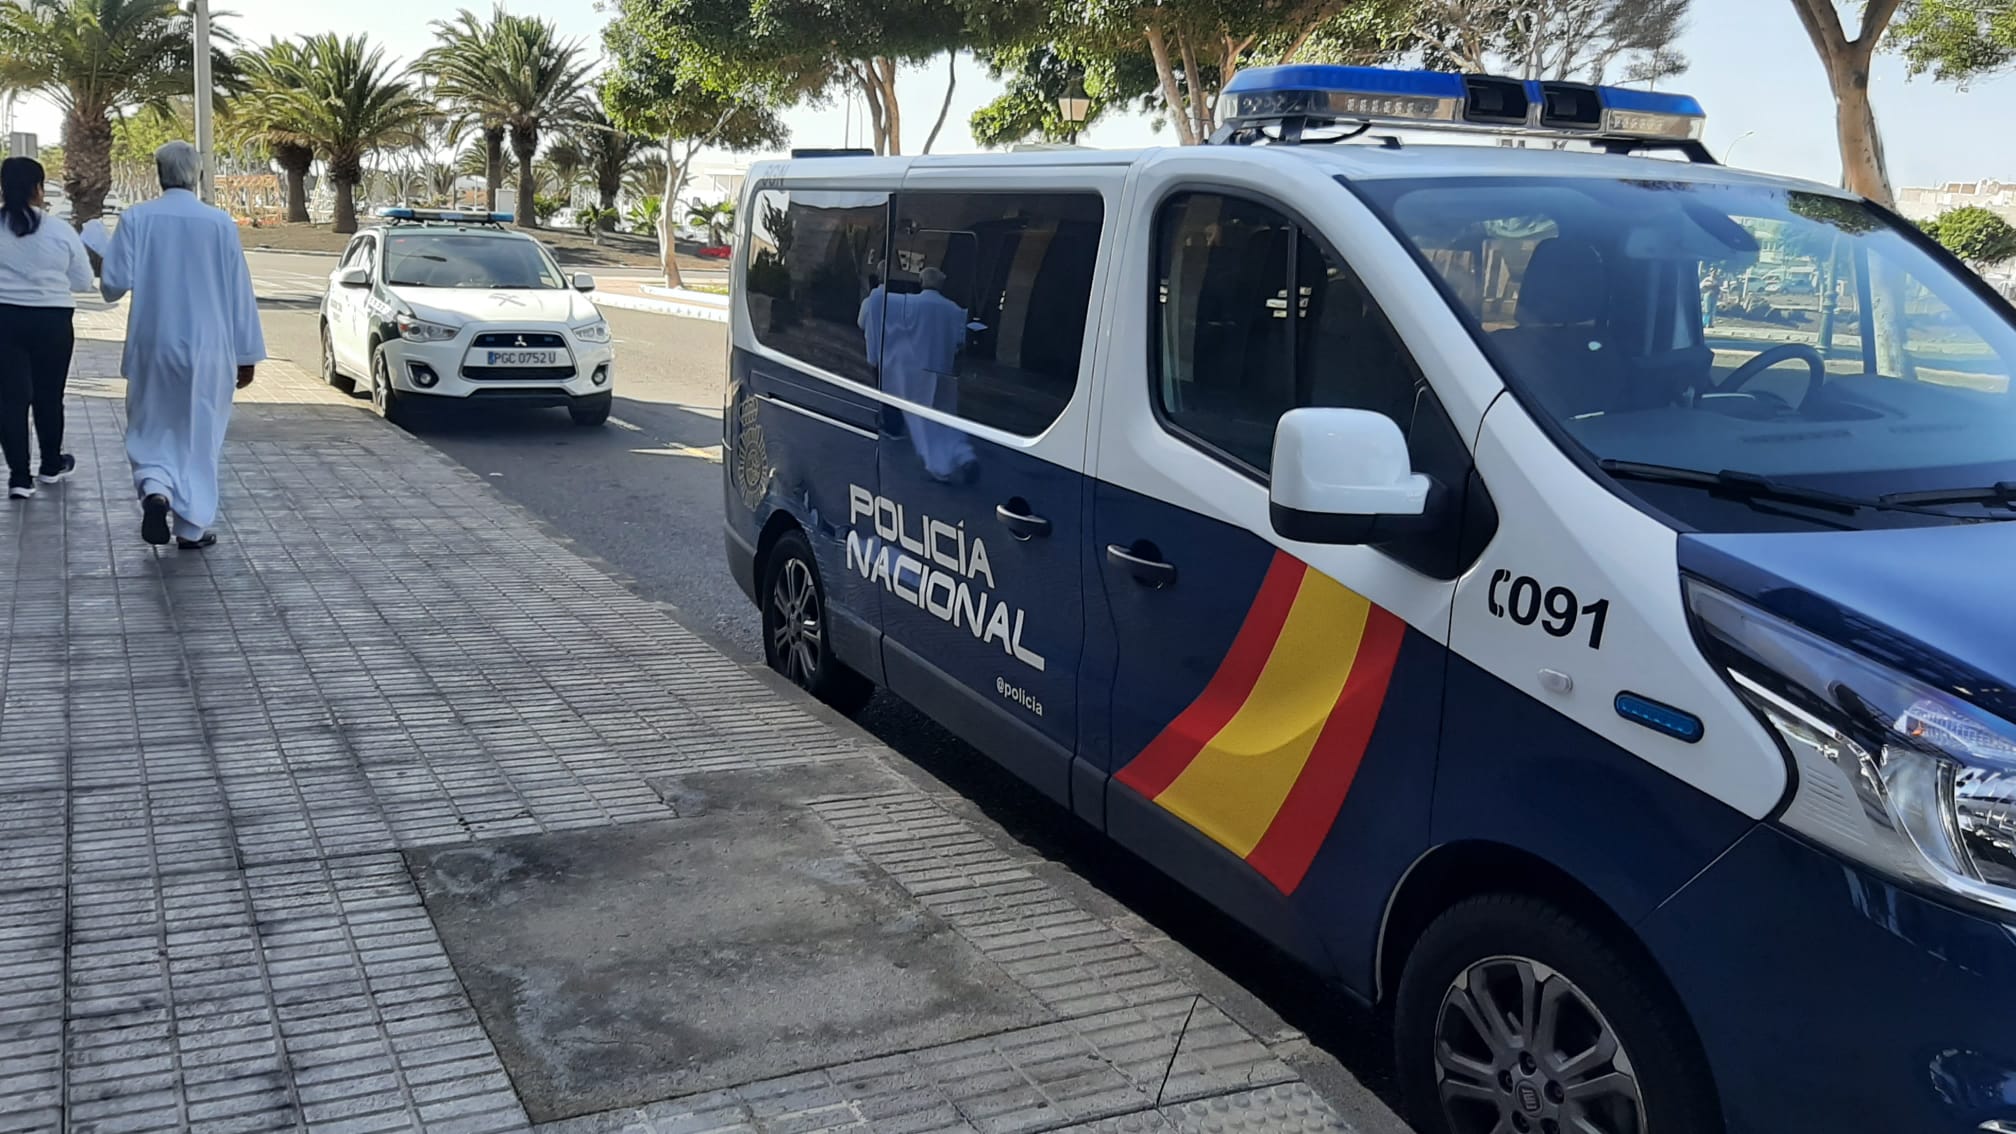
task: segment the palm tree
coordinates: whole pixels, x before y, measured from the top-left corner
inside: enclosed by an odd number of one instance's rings
[[[455,24],[437,28],[437,35],[454,35],[458,44],[472,32],[481,32],[480,52],[466,47],[441,47],[430,53],[429,70],[436,75],[437,90],[471,117],[504,126],[518,166],[517,224],[536,228],[533,200],[537,184],[535,163],[544,129],[576,120],[582,113],[589,67],[577,42],[562,40],[551,21],[508,14],[499,10],[485,27],[466,10]]]
[[[362,177],[365,157],[384,148],[414,145],[435,110],[408,73],[386,59],[382,49],[370,46],[363,35],[340,38],[331,32],[304,38],[299,58],[287,73],[292,82],[286,108],[324,160],[335,197],[333,232],[344,234],[356,232],[355,189]]]
[[[574,191],[580,186],[588,157],[576,136],[564,135],[554,139],[547,147],[544,161],[553,178],[553,189],[556,194],[566,198],[571,206]]]
[[[689,222],[704,226],[707,232],[710,246],[720,246],[725,240],[724,234],[733,229],[736,207],[732,199],[713,203],[703,203],[696,199],[689,203],[686,218]]]
[[[434,81],[434,94],[450,117],[450,145],[458,143],[464,131],[480,132],[481,167],[470,172],[485,179],[487,209],[496,209],[498,191],[503,183],[506,127],[497,113],[489,86],[494,41],[498,25],[508,18],[500,6],[486,22],[468,9],[461,10],[453,21],[434,21],[436,45],[421,56],[416,67]]]
[[[617,197],[624,191],[626,180],[642,158],[655,149],[656,144],[652,139],[617,129],[597,99],[592,101],[576,133],[577,143],[584,154],[587,171],[596,188],[602,228],[609,229],[615,225]]]
[[[36,93],[49,99],[64,113],[65,185],[76,225],[100,216],[112,179],[113,123],[120,113],[143,107],[163,108],[172,96],[189,94],[193,83],[193,22],[175,0],[0,0],[0,89]],[[230,58],[217,49],[213,63],[220,87],[231,87],[234,73]],[[212,30],[220,43],[236,42],[226,30]]]
[[[291,76],[302,66],[300,42],[274,39],[265,46],[242,53],[237,64],[247,80],[247,92],[235,102],[227,130],[237,141],[260,144],[269,158],[281,167],[286,180],[287,223],[306,223],[310,220],[305,183],[315,158],[314,141],[303,132],[294,116]]]

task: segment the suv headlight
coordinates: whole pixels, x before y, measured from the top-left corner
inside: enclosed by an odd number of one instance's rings
[[[1843,647],[1835,645],[1715,588],[1688,579],[1686,592],[1712,657],[1723,666],[1739,693],[1778,736],[1793,760],[1797,783],[1781,823],[1839,854],[1907,883],[1941,890],[2001,911],[2016,912],[2016,725]]]
[[[461,327],[422,320],[411,313],[402,311],[396,314],[396,324],[401,337],[409,340],[425,342],[440,342],[452,340],[459,334]]]
[[[611,332],[606,320],[598,319],[590,323],[573,327],[572,332],[578,341],[596,344],[605,344],[611,341]]]

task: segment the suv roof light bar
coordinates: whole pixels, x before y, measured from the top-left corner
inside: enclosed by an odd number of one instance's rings
[[[1691,96],[1561,81],[1522,80],[1495,76],[1318,64],[1253,68],[1240,72],[1225,89],[1231,108],[1214,144],[1300,143],[1310,128],[1358,125],[1351,138],[1375,125],[1522,137],[1588,140],[1615,154],[1670,148],[1697,162],[1714,164],[1701,139],[1706,116]]]
[[[457,224],[502,225],[515,220],[513,214],[501,212],[400,207],[381,207],[375,210],[375,215],[394,224]]]

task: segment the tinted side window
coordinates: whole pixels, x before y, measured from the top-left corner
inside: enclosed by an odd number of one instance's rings
[[[1092,193],[946,193],[906,193],[899,197],[894,251],[886,286],[869,299],[866,322],[871,358],[880,360],[884,390],[991,427],[1026,436],[1042,432],[1063,411],[1077,385],[1103,218],[1103,199]]]
[[[763,190],[753,197],[745,294],[756,337],[764,346],[835,374],[872,385],[876,379],[864,332],[867,300],[878,279],[887,253],[889,197],[886,193]]]
[[[1157,220],[1157,395],[1166,422],[1263,475],[1270,468],[1274,429],[1282,413],[1297,407],[1330,406],[1375,410],[1409,427],[1416,399],[1416,376],[1399,343],[1355,277],[1281,213],[1255,202],[1213,194],[1179,194],[1163,205]]]

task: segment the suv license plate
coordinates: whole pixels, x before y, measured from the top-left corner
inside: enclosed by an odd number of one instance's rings
[[[558,352],[553,350],[511,350],[501,351],[493,350],[487,352],[487,365],[494,367],[548,367],[558,365],[560,360]]]

